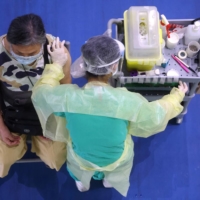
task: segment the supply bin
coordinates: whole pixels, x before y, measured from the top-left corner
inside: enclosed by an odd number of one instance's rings
[[[162,34],[161,30],[159,26],[159,14],[156,7],[150,6],[139,6],[133,7],[132,5],[128,10],[124,12],[124,24],[125,46],[125,54],[127,65],[127,69],[130,70],[134,69],[137,70],[144,71],[152,69],[156,64],[159,65],[162,61],[161,47],[162,39]]]

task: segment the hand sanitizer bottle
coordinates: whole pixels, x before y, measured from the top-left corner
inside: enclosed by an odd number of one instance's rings
[[[184,44],[187,45],[190,43],[188,42],[195,41],[199,41],[200,37],[200,21],[196,21],[196,22],[193,23],[195,24],[188,25],[185,32],[184,39]]]

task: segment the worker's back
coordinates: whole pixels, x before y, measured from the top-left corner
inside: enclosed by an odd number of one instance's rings
[[[128,121],[114,118],[98,116],[81,114],[69,113],[63,113],[62,116],[65,116],[67,121],[67,128],[69,131],[72,142],[72,146],[76,154],[85,159],[99,166],[105,166],[110,164],[114,162],[119,159],[123,152],[124,148],[124,142],[126,138],[127,132]]]

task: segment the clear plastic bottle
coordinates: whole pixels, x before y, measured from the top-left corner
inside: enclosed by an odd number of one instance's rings
[[[195,41],[199,41],[200,37],[200,21],[196,21],[196,22],[193,23],[195,24],[188,25],[186,28],[185,34],[184,37],[184,44],[187,45],[190,43],[188,42]]]

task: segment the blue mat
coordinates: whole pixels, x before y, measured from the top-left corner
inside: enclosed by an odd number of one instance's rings
[[[200,95],[196,95],[192,100],[189,106],[187,115],[185,116],[181,125],[174,124],[172,119],[165,131],[161,133],[146,139],[133,137],[135,144],[135,155],[134,164],[130,179],[131,185],[126,199],[113,189],[105,189],[100,181],[92,180],[90,192],[81,193],[77,190],[74,182],[65,169],[64,165],[59,172],[47,168],[44,163],[18,164],[13,165],[8,176],[0,180],[0,200],[86,200],[120,200],[124,199],[131,200],[200,200],[200,147],[199,143],[200,139],[200,125],[199,121],[200,111]],[[62,0],[58,1],[54,0],[47,1],[45,0],[1,0],[0,5],[2,12],[0,12],[1,24],[0,35],[5,34],[10,22],[14,17],[31,12],[38,14],[43,18],[47,32],[71,42],[71,53],[73,61],[80,55],[80,46],[90,37],[101,34],[106,30],[108,20],[112,18],[123,18],[123,12],[131,6],[146,5],[156,6],[160,14],[165,14],[168,19],[191,19],[199,17],[200,0],[194,0],[192,1],[180,0],[170,2],[166,0],[158,1],[160,0],[111,0],[107,1],[103,0],[77,0],[69,1]],[[72,80],[81,86],[85,83],[84,79]]]

